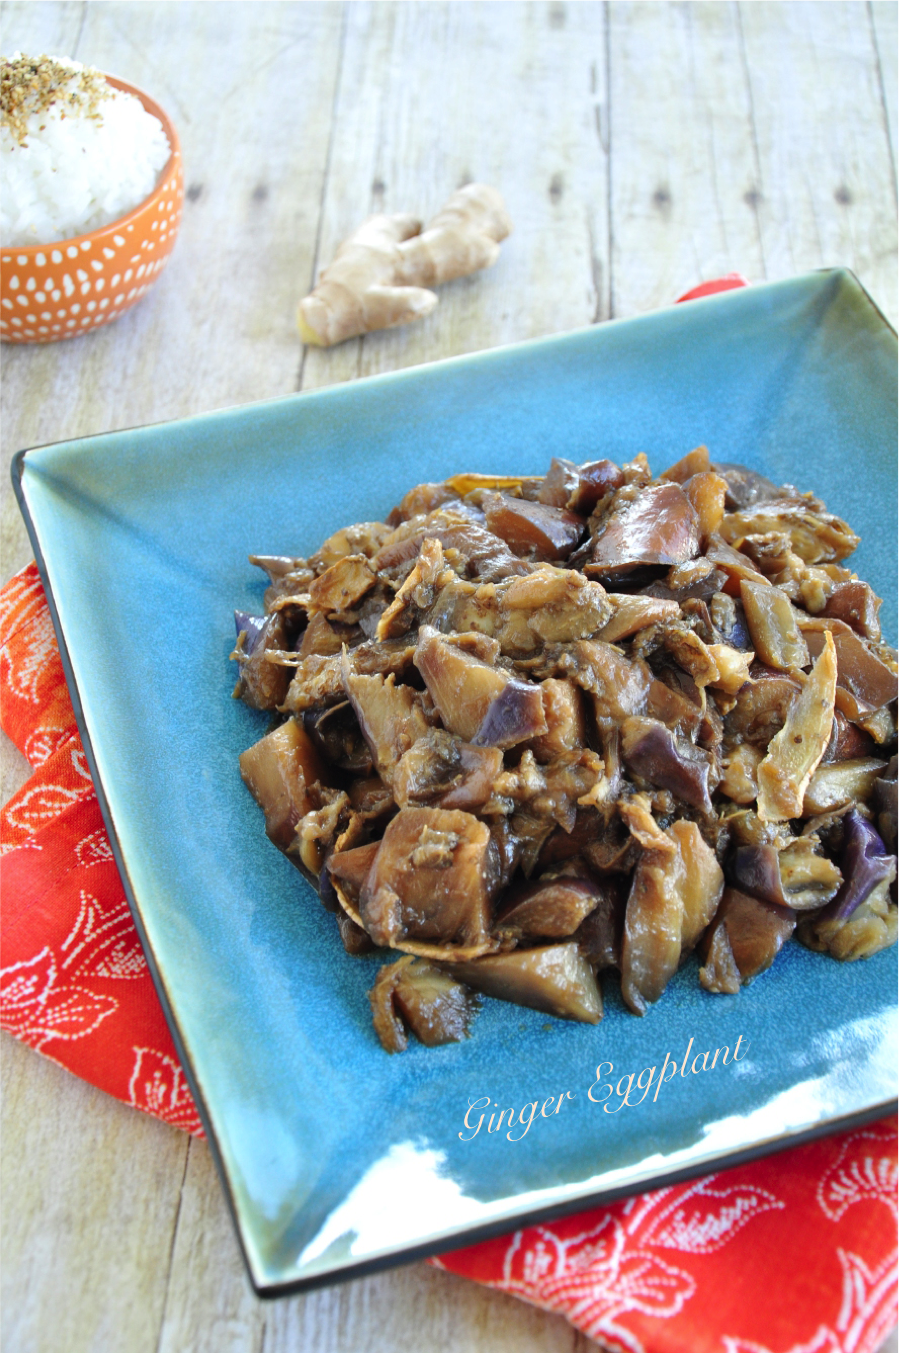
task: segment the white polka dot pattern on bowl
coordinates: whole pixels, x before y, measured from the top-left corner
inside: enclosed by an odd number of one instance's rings
[[[144,296],[167,263],[180,222],[183,200],[180,153],[176,151],[167,176],[138,220],[123,227],[119,221],[85,239],[20,254],[3,251],[0,258],[0,338],[9,343],[54,342],[111,323]],[[42,309],[50,300],[55,310]]]

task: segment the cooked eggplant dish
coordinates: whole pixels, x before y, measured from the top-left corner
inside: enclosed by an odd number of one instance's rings
[[[698,955],[698,980],[707,992],[735,994],[769,967],[790,937],[839,961],[863,959],[896,942],[897,654],[881,641],[878,597],[845,564],[859,538],[816,497],[732,463],[712,464],[701,446],[655,479],[643,454],[626,464],[553,460],[544,478],[464,474],[411,489],[384,522],[361,522],[333,534],[311,558],[250,556],[270,577],[261,616],[236,612],[237,698],[273,717],[271,730],[239,758],[243,779],[264,812],[267,836],[314,884],[349,954],[394,950],[396,960],[380,967],[370,997],[375,1031],[387,1051],[403,1050],[410,1031],[428,1046],[465,1038],[481,994],[592,1024],[603,1016],[598,973],[615,968],[626,1007],[642,1016],[693,951]]]

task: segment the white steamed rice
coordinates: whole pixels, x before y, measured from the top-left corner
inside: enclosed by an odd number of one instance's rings
[[[28,115],[26,143],[22,144],[5,124],[0,135],[2,190],[0,197],[0,239],[5,247],[50,243],[84,234],[108,224],[135,208],[152,192],[171,152],[161,121],[149,114],[135,96],[116,89],[98,104],[99,119],[67,111],[63,117],[58,106]],[[75,72],[84,69],[79,63],[65,61]]]

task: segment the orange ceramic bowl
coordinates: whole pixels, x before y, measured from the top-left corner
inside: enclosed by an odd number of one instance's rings
[[[70,338],[112,322],[140,300],[160,274],[173,247],[181,219],[183,199],[183,178],[179,140],[168,115],[144,92],[122,80],[107,75],[110,85],[138,97],[146,110],[161,121],[172,151],[152,194],[128,214],[88,234],[46,244],[7,248],[0,250],[0,339],[12,343],[48,343]]]

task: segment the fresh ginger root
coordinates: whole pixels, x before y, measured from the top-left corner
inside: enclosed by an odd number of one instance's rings
[[[483,184],[470,184],[457,191],[422,231],[421,222],[408,215],[379,215],[369,218],[340,246],[332,263],[322,271],[316,288],[299,304],[298,325],[303,342],[328,347],[370,331],[401,325],[429,314],[439,302],[431,288],[492,265],[499,256],[499,243],[513,230],[499,191]]]

